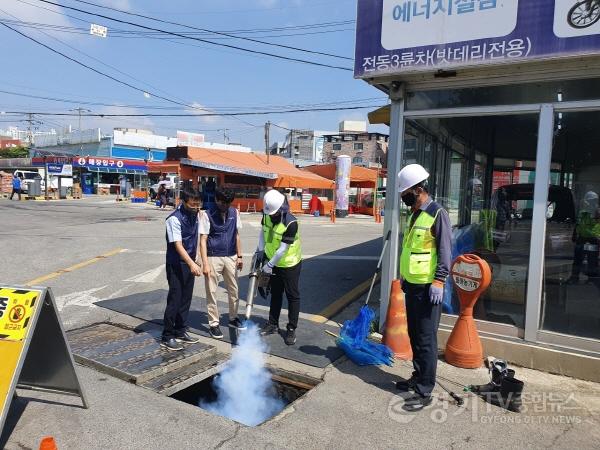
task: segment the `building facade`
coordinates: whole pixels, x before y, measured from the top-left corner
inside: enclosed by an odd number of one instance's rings
[[[410,22],[393,19],[391,10],[382,14],[381,1],[358,0],[355,76],[388,93],[391,104],[379,110],[385,117],[375,123],[387,123],[392,137],[387,160],[388,186],[398,186],[397,174],[404,165],[417,162],[429,170],[429,192],[448,210],[453,227],[453,256],[476,253],[493,269],[491,284],[472,309],[484,347],[502,354],[504,359],[516,364],[600,382],[600,177],[600,131],[596,125],[600,120],[600,28],[593,26],[576,29],[568,23],[569,3],[545,0],[505,3],[506,8],[480,9],[475,15],[437,15],[426,28],[424,15]],[[397,278],[402,236],[408,217],[396,189],[386,190],[384,234],[390,231],[391,239],[383,260],[381,317],[385,317],[392,280]],[[446,286],[439,343],[449,336],[460,311],[456,290],[460,289],[461,267],[456,267],[457,273]],[[401,61],[395,65],[384,62]]]
[[[324,136],[323,159],[324,163],[330,163],[335,161],[339,155],[349,155],[352,159],[352,164],[368,167],[386,167],[386,161],[389,136],[381,133],[361,132],[343,132]]]

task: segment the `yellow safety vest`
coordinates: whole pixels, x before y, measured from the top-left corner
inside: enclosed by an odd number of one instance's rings
[[[411,229],[412,214],[409,218],[403,238],[403,244],[400,262],[400,273],[402,278],[412,284],[428,284],[433,282],[437,265],[437,251],[435,237],[431,231],[439,212],[439,209],[433,217],[425,211],[421,211]]]
[[[291,223],[297,221],[292,215],[290,220],[285,225],[283,221],[273,226],[270,216],[264,214],[263,227],[263,232],[265,244],[265,254],[268,259],[271,259],[280,246],[283,235]],[[285,253],[275,266],[282,268],[288,268],[296,266],[302,259],[300,234],[298,229],[293,243],[288,248]]]

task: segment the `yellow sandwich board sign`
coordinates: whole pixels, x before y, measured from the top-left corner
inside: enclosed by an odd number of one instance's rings
[[[3,428],[16,387],[80,396],[85,407],[87,407],[83,393],[74,368],[74,363],[64,331],[57,312],[53,296],[50,289],[38,288],[0,287],[0,432]]]

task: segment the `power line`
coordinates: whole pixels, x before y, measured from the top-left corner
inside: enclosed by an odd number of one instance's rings
[[[39,32],[52,39],[81,54],[107,67],[108,67],[125,76],[148,86],[166,95],[173,97],[182,102],[186,102],[185,101],[170,94],[152,85],[129,74],[117,68],[84,52],[78,49],[55,37],[48,34],[41,30],[38,30]],[[4,13],[16,19],[20,19],[18,17],[5,11],[0,9]]]
[[[27,28],[39,30],[45,30],[70,34],[89,35],[89,29],[82,27],[76,27],[18,20],[3,19],[2,22]],[[355,30],[351,28],[332,29],[312,31],[292,32],[279,31],[280,34],[264,34],[265,33],[276,32],[276,28],[269,30],[261,31],[241,30],[237,32],[227,32],[240,34],[251,33],[263,33],[254,37],[267,38],[292,37],[334,33]],[[140,31],[119,29],[110,29],[110,35],[112,38],[125,39],[162,39],[169,40],[162,37],[162,33]],[[209,36],[214,33],[196,32],[180,32],[188,36]],[[222,40],[239,39],[238,35],[233,37],[213,37],[212,40]],[[307,28],[299,30],[312,30],[312,28]],[[49,11],[53,11],[47,8],[41,8]],[[36,4],[31,6],[39,7]],[[67,16],[74,18],[76,16]]]
[[[130,108],[160,110],[172,110],[181,109],[178,107],[150,105],[120,104],[97,102],[83,100],[44,96],[4,90],[0,90],[0,93],[21,97],[45,100],[64,103],[68,103],[80,105],[93,106],[103,106],[121,108]],[[386,100],[379,97],[369,97],[371,98],[356,99],[337,101],[332,101],[317,103],[292,104],[278,105],[248,106],[218,106],[204,105],[207,110],[227,110],[250,109],[262,109],[269,108],[273,109],[282,108],[282,109],[294,107],[315,107],[325,105],[341,105],[351,103],[360,103],[377,100]]]
[[[192,36],[187,36],[183,34],[155,28],[119,19],[96,13],[89,12],[75,7],[67,6],[47,0],[37,0],[37,1],[56,6],[77,11],[89,15],[120,23],[126,24],[140,28],[155,31],[174,36],[206,43],[217,46],[225,47],[250,53],[263,55],[279,59],[317,66],[346,71],[353,71],[353,69],[346,67],[338,66],[307,60],[256,50],[246,48],[224,43],[220,43]],[[10,27],[5,24],[1,24],[7,27]]]
[[[83,0],[73,0],[77,2],[100,8],[114,11],[132,16],[138,17],[157,22],[172,25],[180,26],[186,28],[210,33],[247,41],[261,44],[289,49],[306,53],[322,55],[340,59],[353,61],[353,58],[322,52],[316,51],[280,44],[273,43],[269,42],[241,36],[237,36],[227,33],[192,26],[176,22],[156,18],[136,13],[126,11],[116,8],[97,4]]]
[[[124,114],[112,113],[106,114],[98,113],[82,114],[81,117],[191,117],[195,118],[210,117],[228,117],[258,115],[281,114],[312,112],[341,111],[379,108],[384,105],[374,105],[356,106],[303,109],[295,109],[262,111],[229,112],[197,114],[155,113],[136,113]],[[59,113],[49,112],[35,112],[36,115],[59,116],[77,116],[78,114],[63,112]],[[30,112],[16,111],[6,111],[5,114],[31,114]]]
[[[140,92],[149,94],[155,97],[184,107],[193,109],[206,110],[205,108],[199,108],[185,103],[170,99],[136,86],[112,76],[97,69],[81,62],[59,51],[12,27],[4,23],[0,23],[1,25],[9,29],[55,53],[71,61],[96,73],[123,85]]]

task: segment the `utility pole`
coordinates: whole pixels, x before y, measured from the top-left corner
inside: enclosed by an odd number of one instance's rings
[[[78,119],[79,117],[78,126],[78,131],[81,131],[81,121],[82,113],[87,112],[91,112],[91,110],[79,107],[71,110],[70,111],[78,112]]]
[[[30,148],[33,144],[33,133],[32,128],[34,124],[34,114],[32,113],[27,113],[27,117],[26,122],[28,123],[27,130],[27,139],[30,146]]]
[[[267,162],[267,164],[269,164],[270,152],[269,146],[270,140],[269,136],[270,132],[270,125],[272,124],[268,120],[265,124],[265,147]]]

